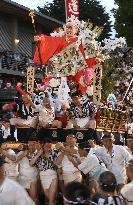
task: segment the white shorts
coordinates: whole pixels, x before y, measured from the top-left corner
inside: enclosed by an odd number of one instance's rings
[[[21,175],[19,176],[19,180],[18,180],[21,185],[26,189],[30,189],[31,183],[38,181],[37,180],[37,176],[35,177],[36,176],[32,177],[32,176],[29,177]]]
[[[82,176],[80,172],[81,171],[77,171],[75,172],[63,172],[63,179],[65,184],[69,183],[74,181],[81,182],[82,178]]]
[[[55,170],[53,170],[49,169],[45,171],[41,171],[40,174],[40,178],[42,186],[44,190],[47,189],[49,189],[51,184],[54,179],[57,179],[57,174]]]
[[[76,123],[80,128],[84,128],[89,122],[90,118],[88,117],[84,118],[75,118]]]
[[[14,118],[15,120],[15,124],[18,126],[26,127],[24,126],[29,127],[31,127],[37,123],[37,117],[36,116],[34,117],[29,117],[28,119]]]

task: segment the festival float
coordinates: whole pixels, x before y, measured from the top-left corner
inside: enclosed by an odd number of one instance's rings
[[[71,98],[71,94],[77,92],[84,96],[93,97],[93,101],[98,109],[96,117],[97,123],[97,130],[102,131],[106,130],[110,132],[125,132],[125,124],[127,120],[127,116],[126,111],[123,111],[120,105],[116,110],[115,107],[117,101],[116,97],[111,94],[108,98],[106,103],[100,106],[101,100],[101,93],[102,85],[101,87],[102,73],[102,64],[105,60],[110,58],[110,53],[117,48],[121,48],[126,47],[126,42],[125,38],[105,39],[100,43],[98,39],[100,35],[104,29],[104,26],[93,26],[93,23],[89,18],[87,22],[79,20],[79,11],[78,0],[65,0],[66,10],[66,23],[62,28],[58,28],[49,35],[51,36],[47,36],[43,34],[35,35],[34,39],[36,43],[35,53],[34,54],[33,63],[27,69],[27,93],[32,96],[35,103],[41,104],[42,99],[47,95],[49,98],[53,98],[53,94],[60,102],[64,103],[69,102]],[[37,83],[35,79],[36,68],[39,67],[44,74],[41,85]],[[31,17],[33,28],[36,33],[35,16],[34,11],[30,9],[29,17]],[[18,91],[22,94],[22,91],[20,87],[17,87]],[[54,137],[57,135],[56,130],[54,130]],[[107,106],[110,102],[111,107]],[[79,133],[79,138],[82,138]]]

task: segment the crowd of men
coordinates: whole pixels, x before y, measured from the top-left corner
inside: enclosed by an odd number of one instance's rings
[[[96,126],[96,122],[95,118],[96,108],[88,99],[82,96],[74,95],[73,94],[71,104],[62,103],[60,112],[57,112],[56,106],[56,102],[51,102],[49,98],[45,97],[43,100],[42,105],[36,106],[28,95],[23,95],[22,98],[23,101],[14,107],[10,107],[10,119],[5,119],[3,127],[1,128],[0,169],[0,205],[17,205],[15,204],[23,205],[27,204],[40,205],[44,204],[55,205],[57,202],[57,196],[61,195],[62,201],[58,204],[93,204],[102,205],[106,204],[110,205],[133,204],[133,198],[132,194],[133,188],[133,142],[132,123],[126,124],[127,134],[126,140],[127,146],[115,145],[113,135],[107,132],[103,134],[100,145],[96,145],[95,140],[87,140],[83,142],[77,142],[77,138],[73,133],[69,133],[66,137],[66,141],[54,143],[44,136],[40,139],[38,136],[42,133],[44,128],[57,128],[59,129],[63,127],[68,128],[85,129],[89,128],[95,130]],[[18,140],[16,132],[17,127],[25,128],[25,125],[28,129],[27,137],[23,140],[27,143],[14,144]],[[41,199],[41,195],[45,196],[45,202]],[[7,106],[3,106],[3,110],[7,110]]]
[[[40,131],[39,136],[44,129],[45,128],[59,128],[73,129],[71,128],[80,129],[91,129],[95,130],[97,122],[96,116],[97,110],[96,106],[86,96],[82,96],[75,92],[71,97],[70,102],[59,101],[58,98],[50,98],[49,96],[45,97],[39,105],[36,105],[32,100],[30,96],[26,95],[22,95],[22,101],[16,104],[12,103],[8,105],[3,105],[3,112],[4,112],[0,129],[0,140],[4,139],[5,140],[9,134],[17,139],[17,128],[28,128],[27,131],[26,136],[21,136],[25,142],[35,130]],[[133,126],[132,117],[129,116],[128,122],[125,126],[125,132],[132,134],[133,130]],[[19,141],[19,135],[18,138]]]
[[[0,205],[31,204],[39,205],[44,203],[39,201],[41,192],[45,197],[45,203],[52,205],[56,204],[57,196],[60,193],[64,199],[64,204],[129,204],[129,205],[133,204],[133,148],[133,136],[129,135],[127,138],[127,146],[115,145],[113,137],[110,133],[105,133],[102,138],[102,146],[97,146],[94,140],[91,140],[77,144],[77,140],[75,135],[71,134],[67,135],[65,143],[59,143],[54,144],[47,139],[42,143],[40,143],[37,138],[33,137],[28,140],[28,144],[24,145],[20,144],[16,149],[10,147],[5,144],[1,145],[0,170]],[[8,142],[12,141],[12,137],[8,137]],[[78,188],[80,190],[75,193],[75,192]],[[102,200],[102,203],[98,202]]]
[[[17,103],[15,106],[11,104],[11,106],[7,105],[3,105],[3,111],[8,114],[8,118],[6,113],[4,116],[3,121],[3,126],[1,131],[1,133],[3,129],[3,136],[4,140],[9,134],[13,137],[17,137],[15,132],[17,127],[26,128],[28,128],[27,139],[22,138],[26,141],[35,130],[40,130],[40,133],[42,128],[65,128],[69,129],[74,128],[88,128],[95,129],[96,127],[96,119],[95,121],[96,108],[94,104],[86,97],[81,96],[77,94],[74,94],[71,98],[71,99],[70,103],[62,102],[58,102],[58,100],[50,99],[49,97],[45,97],[40,105],[36,105],[33,103],[31,98],[27,95],[23,95],[22,98],[22,102]]]

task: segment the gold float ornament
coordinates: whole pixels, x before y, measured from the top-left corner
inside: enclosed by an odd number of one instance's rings
[[[4,151],[2,150],[14,149],[14,150],[18,149],[19,150],[23,150],[27,148],[27,144],[23,143],[12,143],[6,142],[8,143],[3,143],[1,147],[0,152],[1,153]]]
[[[87,23],[86,21],[85,24],[85,28],[87,28],[91,30],[93,28],[93,24],[91,20],[92,19],[88,19]]]
[[[35,23],[34,18],[35,17],[34,10],[31,10],[30,8],[29,13],[30,18],[31,16],[32,24],[34,24]]]
[[[91,31],[96,35],[97,39],[101,34],[104,28],[103,26],[99,27],[100,26],[95,26],[93,30]]]
[[[119,110],[114,110],[106,108],[102,108],[98,110],[98,118],[97,129],[103,130],[107,130],[112,132],[112,131],[116,132],[120,131],[125,132],[125,124],[127,121],[127,113]]]
[[[29,15],[31,18],[32,23],[35,33],[36,33],[35,18],[34,20],[35,15],[34,10],[30,9],[29,11]]]

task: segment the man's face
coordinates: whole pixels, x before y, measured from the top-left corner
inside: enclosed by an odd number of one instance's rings
[[[44,151],[47,152],[51,152],[52,150],[52,144],[50,143],[45,143],[43,146]]]
[[[77,33],[77,27],[72,23],[67,23],[66,26],[66,37],[69,38],[75,37]]]
[[[73,145],[74,146],[77,140],[75,136],[76,135],[68,135],[66,139],[66,143],[69,145]]]
[[[42,104],[44,107],[49,108],[50,106],[50,100],[48,99],[44,99]]]
[[[86,155],[86,151],[85,153],[84,149],[82,149],[78,148],[78,152],[80,156],[81,157],[85,157]]]
[[[77,96],[73,97],[72,96],[72,100],[75,105],[81,105],[82,101],[82,98]]]
[[[7,130],[10,126],[10,122],[5,122],[4,125]]]
[[[34,141],[28,141],[28,148],[29,150],[34,152],[36,148],[35,144],[37,143]]]
[[[107,149],[111,148],[113,144],[113,140],[111,139],[103,139],[102,142],[105,148]]]
[[[40,150],[42,148],[42,144],[40,142],[36,142],[35,145],[35,150]]]
[[[132,181],[132,172],[128,166],[127,164],[126,168],[126,172],[127,178],[131,179]]]
[[[133,140],[127,140],[127,145],[130,150],[133,151]]]

